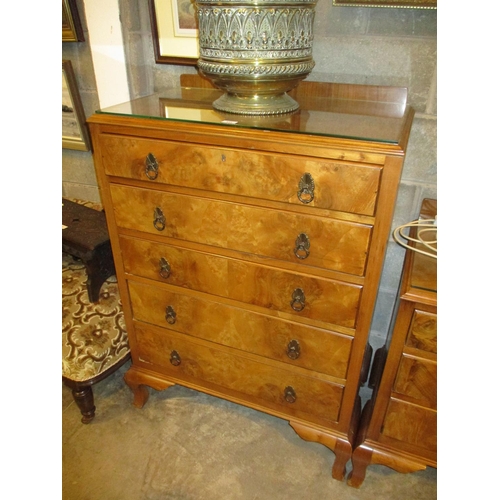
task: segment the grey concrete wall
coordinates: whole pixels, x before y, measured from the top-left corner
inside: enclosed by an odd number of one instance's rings
[[[416,111],[394,216],[393,228],[417,218],[422,198],[437,198],[437,110],[436,87],[437,39],[437,11],[416,9],[335,7],[330,0],[319,0],[316,11],[313,55],[316,63],[309,80],[405,86],[409,91],[409,102]],[[119,0],[131,95],[137,97],[178,85],[180,73],[195,73],[193,66],[159,65],[155,63],[147,4],[146,0]],[[374,349],[384,344],[405,251],[390,238],[370,340]],[[90,154],[63,150],[63,193],[74,194],[92,200],[98,195]],[[81,79],[79,83],[86,112],[94,111],[96,100],[95,85],[89,52],[84,43],[63,48],[63,55],[76,61]]]

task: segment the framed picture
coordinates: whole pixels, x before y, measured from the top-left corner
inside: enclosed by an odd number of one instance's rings
[[[91,143],[83,108],[78,91],[76,80],[70,60],[62,60],[62,148],[86,151],[90,150]]]
[[[437,9],[437,0],[333,0],[333,5],[341,6],[362,7],[385,7],[408,8],[433,9]]]
[[[148,0],[156,62],[162,64],[173,64],[196,65],[199,56],[197,20],[195,13],[194,0]]]
[[[62,42],[77,42],[85,41],[78,11],[76,4],[76,0],[62,0]]]

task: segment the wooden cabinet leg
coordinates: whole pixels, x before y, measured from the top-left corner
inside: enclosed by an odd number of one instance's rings
[[[173,383],[157,376],[153,373],[144,371],[132,365],[132,367],[125,373],[124,378],[125,382],[129,386],[133,393],[134,397],[133,405],[141,409],[146,403],[149,397],[149,387],[158,390],[164,390],[176,384]]]
[[[332,477],[337,480],[343,481],[346,470],[346,465],[351,457],[352,451],[352,447],[349,441],[340,438],[323,430],[313,428],[301,423],[290,421],[289,423],[298,435],[304,440],[319,443],[327,447],[335,453],[335,458],[332,469]]]
[[[372,450],[360,446],[355,449],[352,455],[351,459],[352,463],[352,469],[348,476],[347,480],[347,484],[352,487],[359,488],[363,482],[365,478],[367,468],[371,461],[372,454]]]
[[[76,389],[72,389],[73,398],[80,410],[82,415],[81,423],[87,424],[93,420],[95,413],[96,408],[94,404],[93,392],[91,386],[87,386],[85,387]]]
[[[142,408],[146,403],[149,397],[149,390],[147,386],[143,385],[138,385],[133,387],[132,386],[133,395],[134,393],[134,398],[133,405],[138,408]]]
[[[346,471],[346,465],[351,457],[352,449],[350,443],[345,441],[337,440],[334,451],[335,455],[335,460],[332,469],[332,477],[337,480],[343,481]]]
[[[124,377],[124,379],[127,384],[132,391],[134,396],[133,405],[138,408],[142,408],[146,403],[149,397],[149,390],[147,386],[143,384],[137,382],[131,377],[127,377],[127,372]]]

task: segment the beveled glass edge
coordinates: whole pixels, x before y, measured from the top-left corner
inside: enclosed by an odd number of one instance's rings
[[[233,127],[289,133],[295,133],[307,135],[362,141],[377,142],[393,145],[399,144],[397,139],[378,137],[369,137],[360,135],[326,132],[315,130],[302,130],[297,128],[289,129],[272,123],[292,117],[299,117],[303,113],[310,112],[301,108],[295,112],[264,116],[254,116],[223,113],[214,109],[211,105],[212,100],[202,101],[186,100],[182,98],[181,93],[182,89],[169,89],[170,94],[162,93],[156,93],[97,110],[96,114],[120,116],[132,116],[136,118],[163,121],[170,121],[182,123],[195,123],[228,127]],[[185,104],[187,109],[198,109],[211,112],[221,118],[216,120],[196,120],[177,117],[168,117],[160,115],[161,101],[178,100],[180,104]],[[136,107],[140,104],[148,102],[151,108],[151,102],[158,102],[157,111],[145,113],[133,112],[131,107]],[[408,112],[408,108],[406,104],[401,115],[395,118],[404,122]],[[368,102],[366,101],[357,101],[352,99],[338,98],[338,102]],[[212,98],[217,91],[211,90]],[[394,103],[381,103],[381,105],[389,105]],[[318,113],[329,113],[324,111],[314,111]],[[328,98],[315,97],[320,100]],[[384,115],[383,118],[393,118]],[[207,89],[198,89],[202,91],[207,91]],[[177,108],[180,106],[171,106]],[[260,121],[263,123],[254,123]]]

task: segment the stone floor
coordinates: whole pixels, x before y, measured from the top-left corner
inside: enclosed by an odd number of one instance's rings
[[[368,467],[366,479],[359,490],[333,479],[330,474],[335,454],[324,446],[302,440],[284,420],[179,386],[161,392],[150,390],[150,397],[143,409],[132,406],[132,393],[122,380],[130,362],[112,376],[94,386],[96,416],[92,423],[85,425],[80,422],[80,413],[72,398],[70,389],[64,386],[62,390],[62,500],[328,500],[428,500],[437,498],[437,471],[431,468],[411,474],[401,474],[383,466]]]

